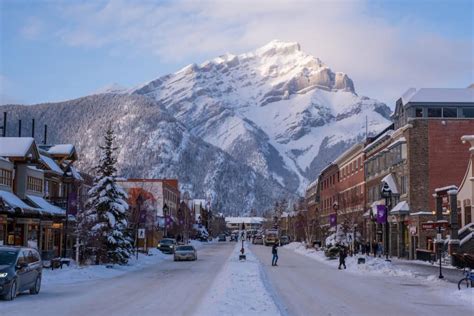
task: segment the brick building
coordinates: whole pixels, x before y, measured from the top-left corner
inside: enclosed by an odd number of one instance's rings
[[[321,172],[318,179],[318,183],[320,187],[319,192],[320,209],[319,216],[319,225],[321,230],[321,234],[323,238],[326,236],[330,226],[330,214],[336,214],[339,207],[339,204],[337,199],[338,195],[338,191],[337,186],[338,182],[339,170],[337,164],[331,163],[324,169]]]

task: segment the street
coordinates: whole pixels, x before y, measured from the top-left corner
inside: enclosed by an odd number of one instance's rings
[[[252,244],[251,250],[257,257],[263,265],[267,277],[287,315],[445,315],[449,314],[462,315],[471,315],[474,307],[468,308],[443,301],[433,293],[431,288],[412,279],[406,279],[391,277],[363,276],[353,275],[300,255],[295,255],[292,251],[279,247],[279,267],[271,267],[271,248]]]
[[[171,256],[165,261],[140,271],[132,272],[116,278],[83,282],[75,284],[58,285],[53,288],[43,287],[39,295],[35,296],[27,294],[21,295],[12,302],[0,301],[0,315],[10,316],[43,315],[88,315],[191,315],[202,298],[234,248],[235,243],[211,243],[198,250],[198,260],[194,262],[173,262]]]

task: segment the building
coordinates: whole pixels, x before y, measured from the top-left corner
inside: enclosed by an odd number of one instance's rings
[[[139,241],[139,247],[143,248],[152,247],[156,247],[159,241],[164,236],[174,236],[178,225],[178,212],[180,201],[180,192],[178,188],[178,180],[174,179],[118,179],[117,183],[121,185],[128,193],[128,203],[130,207],[130,216],[129,221],[130,229],[134,230],[136,236],[139,229],[145,229],[145,238]]]
[[[230,230],[241,230],[243,225],[245,230],[260,230],[263,226],[264,218],[260,217],[225,217],[226,227]]]
[[[474,198],[474,135],[465,135],[461,138],[462,142],[470,145],[469,151],[470,153],[470,157],[465,175],[459,187],[457,198],[460,209],[458,222],[460,223],[461,228],[458,234],[460,241],[460,247],[461,251],[474,253],[474,209],[472,205]]]
[[[74,239],[75,212],[77,211],[78,200],[77,193],[80,186],[72,187],[73,182],[77,184],[82,181],[74,178],[71,169],[76,158],[74,146],[68,145],[69,153],[74,152],[74,154],[59,157],[49,152],[50,147],[39,147],[32,137],[1,137],[0,142],[0,244],[35,247],[40,251],[43,259],[47,260],[55,257],[72,255],[72,247]],[[69,216],[65,215],[69,212]]]
[[[363,231],[363,215],[365,211],[365,187],[364,164],[364,144],[360,143],[356,143],[336,159],[334,163],[338,168],[337,198],[338,208],[337,212],[338,222],[345,225],[352,233],[355,230]]]
[[[319,189],[320,212],[319,213],[319,226],[321,231],[321,235],[323,238],[326,236],[331,225],[334,225],[330,221],[330,215],[337,219],[337,213],[339,208],[338,197],[338,190],[337,185],[339,181],[339,169],[337,165],[333,163],[331,163],[324,169],[321,172],[318,179]]]
[[[319,195],[319,190],[318,179],[309,184],[305,193],[305,204],[307,211],[307,220],[310,221],[310,225],[311,233],[316,241],[320,241],[321,237],[319,233],[321,229],[318,229],[319,225],[319,212],[320,206],[319,199],[320,193]]]

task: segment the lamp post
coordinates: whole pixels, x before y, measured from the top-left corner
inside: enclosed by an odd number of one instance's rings
[[[387,183],[384,183],[381,192],[382,197],[385,198],[385,247],[386,261],[390,261],[389,256],[389,230],[388,213],[391,206],[392,191],[391,190]]]
[[[136,199],[137,207],[137,212],[138,214],[137,218],[138,218],[136,226],[136,232],[135,236],[136,242],[135,241],[136,249],[135,253],[136,255],[136,259],[138,260],[139,241],[138,234],[140,224],[142,215],[141,212],[141,205],[143,202],[143,198],[141,194],[139,194]]]
[[[169,208],[166,203],[165,205],[164,203],[163,209],[163,213],[165,221],[164,230],[164,237],[167,237],[167,232],[168,220],[168,216]]]
[[[338,225],[337,218],[339,206],[338,202],[337,201],[333,203],[333,209],[335,212],[335,226],[336,224],[335,239],[336,243],[337,243],[338,233]]]

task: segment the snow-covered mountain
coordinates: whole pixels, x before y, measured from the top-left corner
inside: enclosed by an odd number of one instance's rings
[[[129,93],[148,96],[162,104],[172,115],[186,126],[191,133],[224,150],[235,158],[243,162],[265,177],[275,180],[291,191],[302,193],[309,180],[314,180],[320,170],[336,156],[356,141],[365,136],[367,118],[369,134],[388,126],[390,110],[385,104],[356,94],[352,80],[344,73],[334,72],[320,60],[302,51],[298,43],[273,41],[253,52],[237,55],[227,54],[198,65],[192,64],[175,73],[161,77],[135,89]]]
[[[254,208],[260,211],[268,209],[275,200],[284,196],[291,197],[292,194],[275,182],[264,177],[218,148],[205,142],[189,133],[184,125],[170,115],[154,101],[143,96],[131,95],[101,94],[59,103],[49,103],[32,106],[13,105],[0,107],[1,111],[7,111],[9,116],[7,136],[16,136],[18,120],[22,119],[23,135],[31,135],[31,119],[35,118],[38,125],[48,124],[48,143],[72,143],[76,145],[79,154],[78,167],[88,172],[97,164],[99,157],[98,145],[103,143],[103,133],[110,122],[116,132],[118,148],[118,160],[117,167],[121,175],[129,177],[156,177],[179,178],[182,192],[187,191],[194,197],[211,197],[215,207],[227,214],[237,214],[247,212]],[[36,130],[36,140],[41,143],[43,134]]]
[[[320,170],[351,145],[365,136],[367,119],[369,133],[380,131],[389,124],[390,109],[384,104],[370,98],[357,95],[352,80],[344,73],[334,72],[320,60],[302,51],[299,44],[274,41],[254,51],[239,55],[227,54],[198,65],[192,64],[176,72],[128,90],[113,85],[86,97],[70,101],[29,106],[5,106],[0,108],[9,112],[9,135],[15,135],[17,128],[15,124],[19,118],[26,122],[35,117],[37,125],[48,124],[51,143],[72,142],[77,146],[81,155],[80,165],[86,170],[93,166],[98,157],[98,145],[102,140],[102,134],[109,121],[116,130],[120,148],[118,168],[122,175],[133,177],[178,177],[184,190],[189,191],[193,197],[214,196],[213,203],[218,204],[223,212],[229,214],[243,213],[253,208],[262,211],[270,208],[276,199],[302,194],[308,182],[314,180]]]

